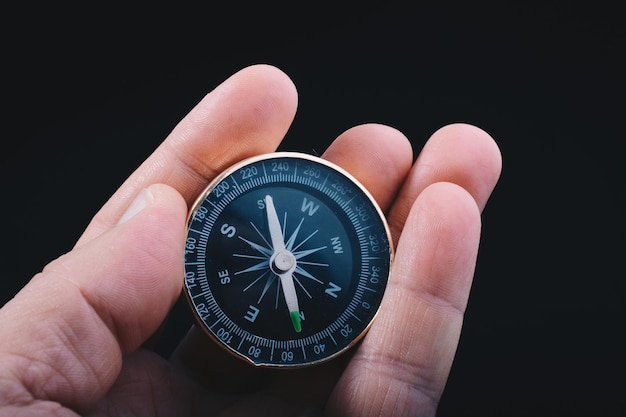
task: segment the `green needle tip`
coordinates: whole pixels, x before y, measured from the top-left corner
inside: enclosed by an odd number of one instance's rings
[[[291,320],[294,328],[297,333],[301,332],[301,320],[300,315],[298,311],[291,311],[290,314]]]

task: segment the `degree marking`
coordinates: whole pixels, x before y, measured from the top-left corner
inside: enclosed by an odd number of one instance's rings
[[[207,294],[211,292],[208,290],[206,290],[193,296],[191,297],[194,299],[195,299],[201,296],[204,296],[209,295]]]
[[[207,200],[209,199],[205,200],[207,201],[217,210],[221,211],[222,208],[217,205],[216,203],[211,200]]]
[[[357,195],[355,192],[354,194],[349,200],[345,201],[344,205],[341,207],[343,208],[348,206],[352,201],[353,200],[357,197]]]
[[[204,231],[202,231],[195,229],[191,228],[190,227],[189,232],[194,232],[200,235],[207,237],[209,236],[209,233]]]
[[[358,317],[352,312],[349,312],[347,313],[358,321],[362,323],[362,319],[361,319]]]
[[[320,185],[319,189],[322,190],[324,187],[325,189],[325,184],[326,184],[328,179],[330,175],[330,174],[329,172],[326,176],[326,177],[321,185]]]
[[[212,330],[213,330],[214,327],[219,323],[220,323],[221,319],[221,317],[220,317],[208,328]]]

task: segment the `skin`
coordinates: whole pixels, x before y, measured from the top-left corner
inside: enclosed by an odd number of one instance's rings
[[[395,262],[379,315],[363,341],[352,352],[321,366],[295,371],[257,370],[227,355],[193,327],[170,358],[163,359],[145,347],[146,340],[156,332],[180,294],[185,220],[188,208],[208,181],[231,164],[246,157],[275,150],[294,118],[298,96],[292,81],[279,70],[269,65],[256,65],[241,70],[208,94],[174,129],[157,150],[129,177],[95,216],[70,252],[51,262],[0,310],[0,415],[97,416],[216,415],[295,416],[300,415],[355,416],[434,415],[455,354],[476,262],[481,228],[481,213],[501,173],[501,156],[495,141],[478,127],[462,124],[448,125],[433,133],[413,164],[411,144],[400,131],[378,124],[357,125],[340,135],[322,156],[353,173],[370,191],[386,213],[396,249]],[[385,167],[384,174],[370,167]]]

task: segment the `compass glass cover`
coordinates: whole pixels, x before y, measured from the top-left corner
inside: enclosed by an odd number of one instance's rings
[[[352,177],[340,168],[318,158],[298,153],[279,152],[248,159],[234,166],[213,181],[197,201],[190,213],[185,246],[185,277],[184,292],[199,325],[215,340],[233,354],[255,365],[275,367],[296,367],[323,362],[341,353],[356,343],[365,334],[376,314],[386,286],[393,254],[389,232],[384,216],[368,192]]]

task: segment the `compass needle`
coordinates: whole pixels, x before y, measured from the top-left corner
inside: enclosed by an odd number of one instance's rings
[[[227,351],[253,365],[280,368],[302,367],[326,362],[346,351],[364,336],[375,317],[385,290],[393,256],[390,233],[383,214],[367,190],[353,177],[341,168],[320,158],[295,152],[276,152],[250,158],[233,165],[215,178],[192,205],[187,224],[184,293],[192,314],[205,333]]]
[[[290,316],[294,317],[293,316],[294,314],[299,315],[300,310],[295,288],[294,281],[292,274],[289,270],[288,272],[283,274],[279,275],[283,292]],[[299,324],[297,327],[294,323],[294,329],[299,333]]]
[[[285,250],[285,245],[283,236],[281,228],[274,204],[273,203],[273,198],[269,195],[265,196],[266,209],[268,221],[268,226],[270,234],[273,249],[274,253]]]
[[[296,267],[296,259],[290,251],[286,250],[284,237],[273,201],[273,199],[270,195],[266,195],[265,200],[266,210],[270,235],[274,252],[270,260],[270,269],[279,276],[285,299],[292,321],[296,333],[301,331],[300,322],[293,321],[294,314],[299,316],[299,305],[292,274]]]
[[[290,315],[294,329],[297,333],[301,333],[301,319],[299,313],[300,312],[294,311],[290,313]]]

